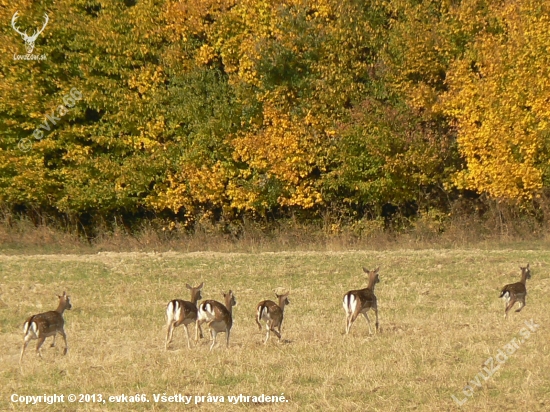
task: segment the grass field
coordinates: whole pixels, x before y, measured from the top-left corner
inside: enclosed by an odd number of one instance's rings
[[[371,411],[484,411],[509,410],[544,411],[550,409],[550,277],[548,273],[550,251],[457,249],[453,250],[407,250],[385,251],[245,253],[104,253],[92,255],[0,255],[0,410],[178,410],[195,408],[200,410]],[[221,291],[233,290],[237,299],[230,348],[225,348],[225,335],[218,335],[219,345],[209,354],[207,338],[188,351],[183,327],[176,328],[171,351],[163,350],[166,331],[164,312],[168,300],[175,298],[189,299],[186,283],[197,285],[204,280],[203,298],[221,300]],[[73,309],[64,313],[70,349],[68,356],[62,356],[62,338],[54,349],[45,341],[42,361],[34,354],[35,340],[29,346],[20,371],[18,362],[22,339],[22,324],[29,315],[55,309],[57,298],[65,289],[72,298]],[[359,317],[348,336],[344,335],[344,313],[341,300],[346,291],[367,286],[361,267],[380,267],[380,283],[375,287],[379,302],[381,334],[369,336],[365,320]],[[274,298],[273,290],[278,287],[291,289],[290,304],[286,309],[282,344],[274,337],[265,347],[262,343],[265,333],[259,332],[254,321],[255,307],[260,300]],[[504,304],[498,297],[502,285],[519,281],[519,266],[530,262],[533,277],[528,282],[527,307],[504,320]],[[146,394],[149,403],[68,403],[67,394],[102,394],[104,399],[117,395]],[[488,358],[496,356],[514,337],[525,341],[516,340],[516,349],[489,380],[478,379]],[[32,406],[11,402],[12,395],[65,394],[64,403]],[[286,403],[229,403],[228,396],[285,395]],[[154,401],[154,394],[204,396],[204,402],[185,404]],[[525,322],[533,320],[538,326],[525,340]],[[224,397],[224,403],[208,403],[208,395]],[[466,400],[460,408],[451,396],[459,401]]]

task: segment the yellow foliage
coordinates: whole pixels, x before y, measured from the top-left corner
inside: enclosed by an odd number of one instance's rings
[[[247,163],[251,169],[274,177],[284,184],[288,196],[283,196],[278,199],[280,205],[289,206],[300,206],[306,208],[310,208],[322,201],[321,193],[315,188],[314,180],[308,177],[316,165],[318,150],[321,146],[321,141],[312,134],[312,129],[304,122],[292,117],[284,111],[265,102],[263,113],[263,125],[237,137],[233,140],[235,160]],[[247,190],[242,191],[242,198],[247,200],[241,200],[241,193],[237,187],[232,187],[232,196],[235,202],[247,208],[257,199]]]
[[[225,189],[227,180],[228,172],[221,162],[217,162],[211,166],[206,165],[198,166],[190,164],[184,164],[178,173],[168,176],[167,183],[167,188],[155,197],[151,197],[147,200],[154,207],[161,210],[166,208],[177,212],[181,209],[194,212],[196,203],[210,203],[214,206],[221,207],[226,200],[226,193]]]
[[[477,39],[468,54],[454,63],[448,77],[449,91],[444,97],[442,104],[444,112],[456,119],[460,152],[466,161],[467,167],[455,177],[459,187],[488,193],[497,198],[516,200],[532,198],[543,185],[541,166],[547,167],[550,156],[544,149],[549,134],[550,108],[550,9],[535,0],[523,0],[516,2],[493,6],[492,14],[502,23],[504,29],[495,33],[482,33]]]

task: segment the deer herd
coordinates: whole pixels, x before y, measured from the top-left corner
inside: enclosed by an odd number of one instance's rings
[[[210,351],[215,347],[217,333],[224,332],[226,336],[226,346],[229,347],[230,334],[233,323],[232,308],[237,304],[235,296],[231,290],[227,293],[223,293],[224,303],[213,300],[206,300],[198,304],[202,297],[203,283],[195,287],[185,284],[191,295],[190,301],[178,299],[171,300],[166,306],[167,332],[165,342],[166,350],[172,341],[174,330],[177,326],[183,325],[186,331],[188,348],[192,348],[188,325],[195,323],[195,345],[203,335],[201,326],[205,323],[210,331],[211,340]],[[64,292],[59,297],[59,303],[56,310],[37,314],[29,317],[24,324],[24,339],[19,361],[21,365],[25,350],[31,340],[38,340],[36,348],[37,355],[41,357],[41,347],[47,337],[53,336],[52,348],[54,347],[57,333],[63,337],[65,345],[64,354],[68,352],[67,336],[64,330],[64,311],[72,308],[70,297]],[[346,316],[345,334],[349,334],[352,325],[359,315],[363,315],[367,322],[370,334],[372,334],[371,323],[367,312],[372,309],[376,317],[375,328],[375,333],[379,331],[379,326],[377,300],[374,290],[376,284],[380,282],[379,275],[379,267],[373,271],[363,268],[368,277],[368,284],[366,288],[348,291],[343,297],[343,306]],[[275,334],[280,342],[285,306],[290,304],[288,291],[282,294],[275,293],[278,301],[264,300],[257,304],[255,322],[262,331],[262,322],[265,322],[266,334],[264,344],[268,343],[271,331]],[[520,312],[525,305],[525,299],[527,294],[526,285],[526,280],[531,278],[529,264],[525,267],[520,267],[522,275],[519,282],[505,285],[500,294],[500,298],[505,299],[505,319],[512,307],[519,301],[520,306],[515,312]]]

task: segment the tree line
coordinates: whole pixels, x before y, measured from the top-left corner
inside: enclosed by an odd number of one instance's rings
[[[63,2],[0,1],[0,59],[0,203],[5,210],[79,219],[90,224],[118,216],[135,222],[157,216],[175,219],[190,228],[199,219],[213,220],[266,219],[296,214],[307,219],[331,209],[356,217],[380,217],[388,207],[446,211],[458,196],[478,196],[519,205],[540,203],[550,184],[550,4],[536,0],[281,0],[68,0]],[[36,40],[34,52],[47,57],[28,61],[16,57],[25,53],[25,43],[8,23],[18,10],[17,27],[30,33],[42,26],[45,12],[50,22]],[[66,104],[75,89],[80,98]]]

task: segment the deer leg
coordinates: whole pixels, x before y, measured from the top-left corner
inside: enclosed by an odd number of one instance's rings
[[[61,334],[64,340],[65,346],[65,348],[63,354],[65,355],[67,354],[69,349],[67,339],[66,334],[64,330],[61,330],[59,333]]]
[[[377,307],[373,307],[374,313],[375,311],[376,320],[375,327],[376,325],[375,334],[378,333],[379,329],[379,325],[378,312]]]
[[[275,329],[272,325],[271,331],[273,331],[278,338],[279,342],[281,338],[281,334],[275,330]]]
[[[28,339],[25,337],[21,352],[20,357],[20,365],[22,361],[22,360],[25,350],[29,343],[31,339]]]
[[[212,320],[208,322],[207,323],[208,329],[209,327],[211,334],[210,332],[211,337],[217,335],[217,331],[213,336],[212,332],[213,330],[211,326],[214,321],[215,323],[215,319]]]
[[[51,343],[50,347],[53,347],[51,348],[55,347],[57,334],[58,333],[54,334],[53,338],[53,342]]]
[[[195,341],[196,345],[198,343],[199,335],[199,329],[201,332],[201,338],[202,336],[202,331],[200,327],[200,320],[197,320],[195,326]]]
[[[168,348],[168,346],[172,341],[174,327],[174,323],[172,322],[171,321],[168,325],[168,327],[165,344],[165,350],[169,349]]]
[[[349,313],[346,319],[346,335],[348,334],[351,329],[351,325],[352,325],[354,320],[353,317],[353,313]]]
[[[201,326],[201,322],[200,324],[198,320],[197,319],[195,326],[195,341],[196,345],[198,342],[198,338],[199,334],[201,339],[204,337],[203,334]]]
[[[352,322],[351,320],[353,316],[353,312],[349,311],[348,308],[349,307],[344,306],[344,307],[346,314],[346,320],[345,318],[346,326],[346,334],[348,334],[351,327]]]
[[[369,334],[372,334],[371,323],[369,318],[367,312],[364,312],[363,315],[365,318],[367,322],[369,330]]]
[[[346,334],[347,332],[348,334],[351,329],[352,325],[358,316],[359,314],[360,313],[356,311],[350,315],[352,316],[348,318],[348,326]]]
[[[509,303],[505,310],[505,318],[507,318],[508,311],[513,307],[516,302],[516,298],[514,297],[512,298],[511,298]]]
[[[525,305],[525,299],[521,299],[523,300],[520,300],[520,305],[521,305],[516,311],[516,312],[520,312],[523,308]]]
[[[230,332],[231,329],[227,329],[226,332],[226,347],[229,348]]]
[[[189,325],[185,324],[184,325],[186,332],[187,337],[188,349],[191,349],[190,340],[190,336],[188,328],[188,326]]]
[[[216,340],[217,332],[213,329],[211,327],[210,332],[211,330],[212,343],[210,348],[210,352],[212,350],[216,342]]]
[[[258,316],[256,316],[255,320],[258,326],[260,331],[261,331],[262,327],[261,324],[258,319]]]
[[[270,330],[271,328],[269,322],[266,322],[266,337],[264,341],[264,345],[267,344],[268,341],[270,336]]]
[[[40,349],[46,338],[44,337],[40,337],[38,340],[36,348],[36,351],[39,357],[42,358],[41,352]]]

